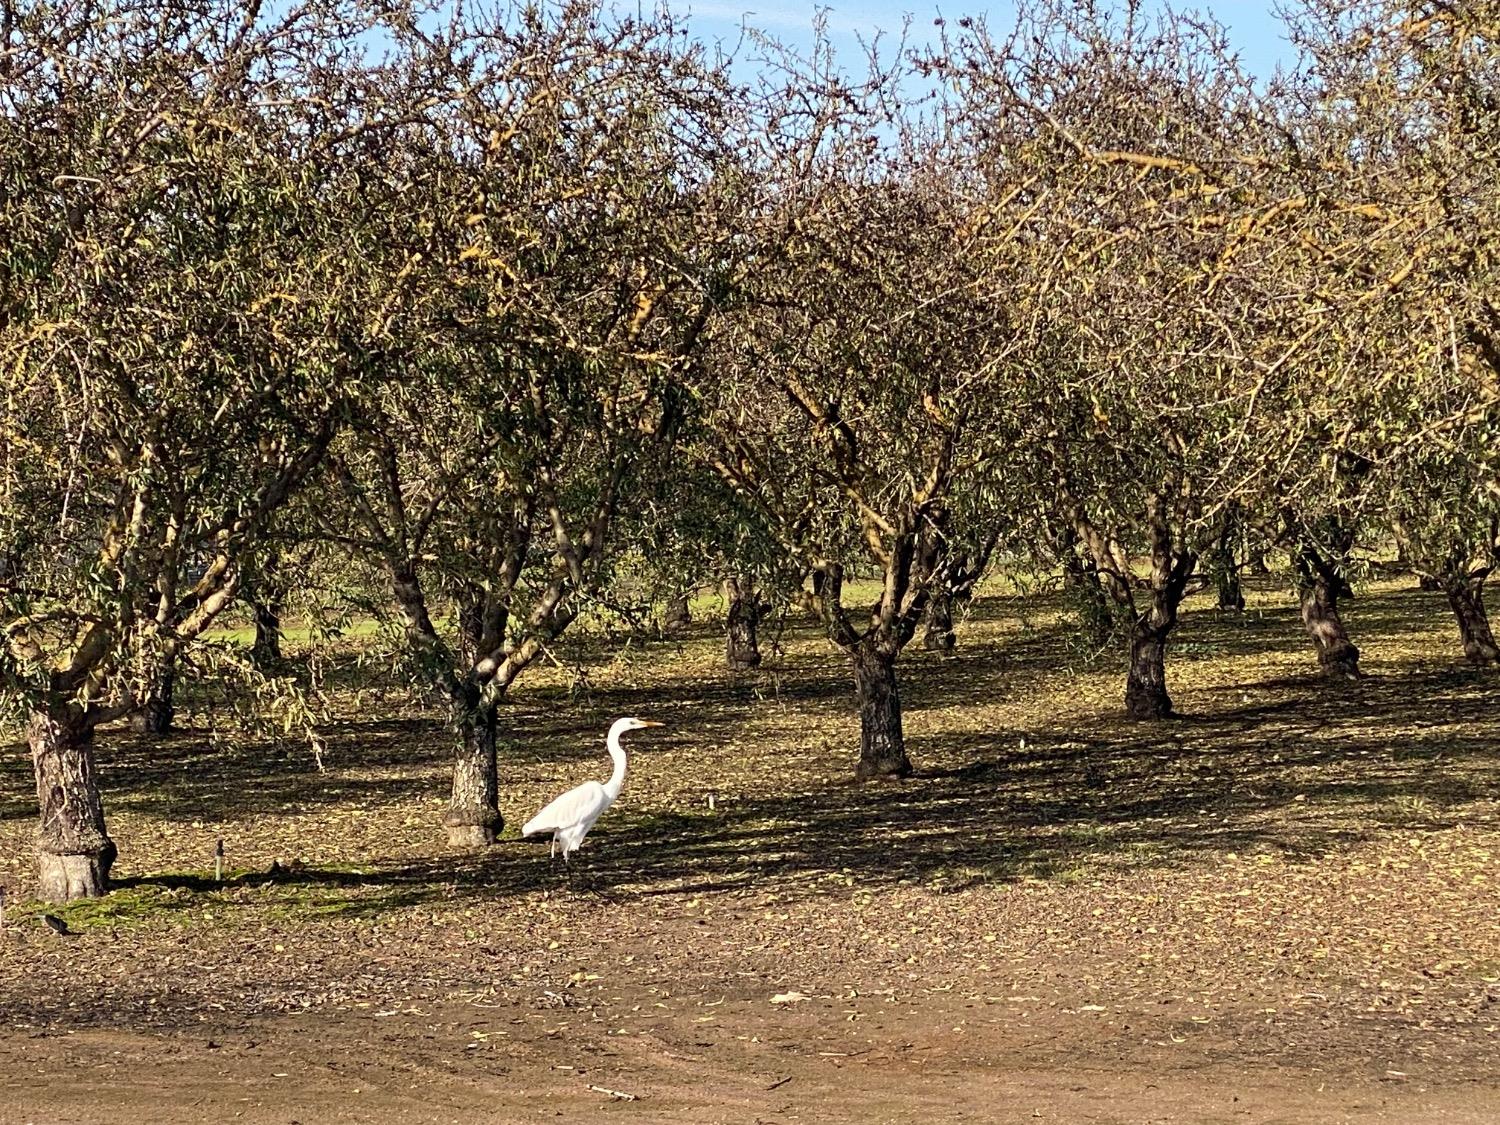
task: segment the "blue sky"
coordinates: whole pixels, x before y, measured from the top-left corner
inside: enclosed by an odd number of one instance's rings
[[[931,33],[934,18],[940,14],[952,21],[963,15],[986,15],[991,29],[998,33],[1013,24],[1015,3],[921,5],[893,0],[866,0],[862,3],[827,3],[830,34],[840,55],[856,61],[858,35],[870,36],[878,29],[899,31],[907,14],[912,16],[912,35],[919,40]],[[817,5],[789,0],[681,0],[671,5],[674,11],[689,11],[693,35],[708,41],[721,38],[730,47],[738,40],[741,23],[761,28],[794,45],[807,43]],[[1199,0],[1192,8],[1209,13],[1229,29],[1231,40],[1249,71],[1262,79],[1269,77],[1278,62],[1290,62],[1291,51],[1268,1]]]

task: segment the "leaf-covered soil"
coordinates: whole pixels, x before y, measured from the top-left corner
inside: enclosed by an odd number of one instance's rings
[[[1500,764],[1495,676],[1463,667],[1442,597],[1384,585],[1357,598],[1346,615],[1371,678],[1350,684],[1321,682],[1285,591],[1261,589],[1238,619],[1191,604],[1169,663],[1169,686],[1185,719],[1152,725],[1119,720],[1120,663],[1085,659],[1049,601],[991,594],[976,604],[950,657],[912,649],[902,661],[907,734],[917,776],[862,788],[848,782],[857,729],[844,668],[810,625],[790,623],[765,671],[737,676],[723,671],[711,622],[680,641],[580,646],[523,687],[506,711],[502,806],[513,826],[488,855],[449,853],[439,843],[449,741],[441,719],[393,689],[342,687],[321,773],[304,750],[207,728],[204,716],[161,743],[109,730],[98,740],[120,888],[107,899],[57,911],[74,933],[54,935],[27,901],[34,797],[23,747],[0,755],[0,879],[11,891],[0,947],[0,1122],[638,1120],[643,1121],[1492,1122],[1500,1118]],[[556,791],[607,771],[601,735],[610,717],[633,713],[671,724],[636,736],[628,789],[567,872],[513,828]],[[215,882],[212,854],[222,837],[229,869]]]

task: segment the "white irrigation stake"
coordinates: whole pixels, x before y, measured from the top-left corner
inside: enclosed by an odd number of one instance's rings
[[[215,851],[215,882],[222,882],[223,872],[224,848],[224,842],[222,838],[218,838]]]
[[[605,1094],[613,1098],[628,1101],[632,1101],[637,1100],[638,1096],[634,1094],[605,1087],[597,1085],[590,1085],[589,1090]]]

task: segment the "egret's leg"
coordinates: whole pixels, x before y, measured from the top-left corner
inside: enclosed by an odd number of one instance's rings
[[[619,897],[614,891],[612,887],[599,885],[594,868],[581,869],[583,875],[581,888],[584,893],[610,902],[619,901]]]

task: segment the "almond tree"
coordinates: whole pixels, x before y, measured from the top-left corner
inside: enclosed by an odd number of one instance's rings
[[[615,528],[644,468],[675,438],[684,412],[675,376],[692,361],[717,301],[725,236],[711,179],[725,133],[720,119],[724,82],[667,22],[612,21],[590,4],[573,4],[551,13],[531,10],[493,18],[457,14],[442,31],[410,29],[396,38],[413,74],[431,85],[419,123],[391,143],[387,172],[371,189],[411,201],[383,241],[408,263],[430,298],[422,313],[393,332],[386,359],[398,376],[359,404],[357,420],[330,457],[328,482],[341,502],[325,514],[326,534],[374,564],[385,577],[413,675],[448,700],[459,740],[446,824],[450,842],[461,847],[491,844],[503,823],[497,804],[497,708],[516,679],[566,630],[611,577]]]
[[[1330,310],[1335,346],[1352,359],[1346,377],[1309,379],[1307,398],[1328,420],[1329,444],[1353,471],[1339,476],[1341,508],[1379,513],[1395,524],[1399,541],[1420,570],[1447,591],[1469,659],[1484,663],[1494,657],[1481,594],[1493,557],[1494,437],[1500,417],[1500,312],[1494,297],[1500,274],[1500,105],[1500,6],[1490,0],[1454,5],[1389,1],[1315,0],[1294,11],[1289,26],[1305,61],[1288,96],[1300,140],[1295,165],[1285,171],[1310,203],[1297,243],[1317,268],[1307,274],[1306,290]],[[1352,536],[1347,521],[1335,538]]]
[[[991,295],[980,290],[974,208],[961,168],[967,154],[951,143],[948,121],[923,122],[896,98],[900,75],[875,71],[867,82],[854,83],[820,49],[809,62],[789,59],[791,100],[769,89],[759,109],[760,135],[747,145],[747,178],[762,185],[745,222],[756,246],[734,291],[737,311],[717,328],[695,395],[702,406],[703,456],[754,510],[787,557],[814,573],[814,598],[831,640],[849,657],[860,713],[859,779],[909,773],[896,665],[900,653],[915,633],[958,531],[987,524],[994,496],[984,489],[994,470],[1009,401],[1000,386],[1014,343],[989,332]],[[872,567],[880,588],[862,606],[850,605],[849,574]]]
[[[1263,440],[1276,426],[1277,390],[1287,377],[1288,349],[1263,312],[1262,267],[1271,246],[1234,237],[1277,213],[1257,157],[1266,143],[1259,98],[1232,62],[1218,29],[1175,17],[1147,18],[1133,5],[1119,15],[1059,4],[1038,6],[1012,37],[997,41],[982,27],[966,27],[933,65],[960,91],[997,200],[1023,199],[1018,219],[1037,252],[1021,274],[1019,305],[1040,328],[1029,362],[1026,396],[1039,407],[1030,416],[1016,465],[1042,504],[1031,509],[1038,543],[1071,542],[1128,623],[1127,713],[1153,719],[1172,714],[1164,657],[1184,597],[1203,585],[1198,561],[1219,539],[1242,501],[1285,486],[1277,449]],[[994,136],[1017,138],[1002,148]]]
[[[318,170],[292,149],[316,135],[296,75],[326,60],[325,43],[362,27],[333,6],[314,5],[262,19],[254,7],[117,12],[68,3],[5,7],[0,52],[0,162],[6,185],[0,236],[0,388],[7,405],[0,417],[0,599],[0,699],[26,716],[41,813],[37,838],[38,894],[53,901],[104,893],[117,849],[106,828],[91,740],[98,725],[140,707],[147,693],[134,668],[145,653],[166,665],[198,639],[235,594],[243,564],[271,518],[314,469],[335,431],[337,387],[352,362],[340,346],[327,215],[318,202]]]

